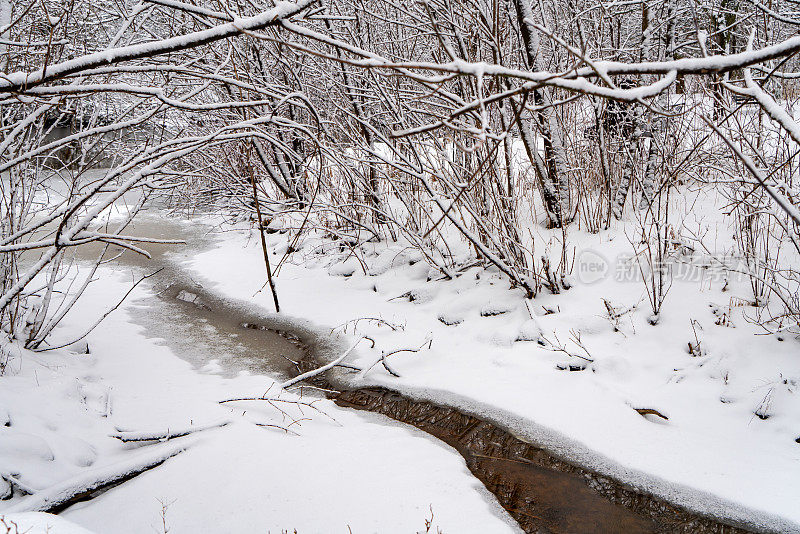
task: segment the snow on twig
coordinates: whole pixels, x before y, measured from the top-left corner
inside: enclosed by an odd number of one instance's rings
[[[365,337],[361,337],[356,341],[343,354],[334,360],[323,366],[314,370],[302,374],[292,379],[283,382],[280,386],[283,390],[297,383],[308,379],[318,375],[334,367],[343,361]]]
[[[160,431],[119,431],[110,435],[112,437],[126,443],[131,442],[156,441],[166,441],[174,438],[186,436],[190,434],[210,429],[219,428],[231,424],[231,420],[226,420],[200,425],[189,426],[184,428],[159,430]]]

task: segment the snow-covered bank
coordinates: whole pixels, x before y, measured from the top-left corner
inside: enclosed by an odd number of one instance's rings
[[[8,534],[42,533],[63,534],[91,534],[91,532],[77,525],[57,516],[50,514],[34,512],[27,512],[23,513],[13,513],[0,516],[0,528],[5,529]]]
[[[85,503],[75,505],[60,514],[64,519],[95,532],[279,532],[284,529],[302,532],[407,532],[424,531],[426,519],[445,532],[517,532],[516,526],[483,487],[470,474],[459,454],[432,438],[377,415],[350,412],[320,398],[314,405],[335,420],[307,408],[283,407],[291,419],[267,403],[218,404],[220,400],[240,396],[260,396],[275,385],[271,378],[244,373],[228,379],[215,372],[212,353],[205,356],[211,364],[199,372],[172,352],[163,340],[149,337],[147,326],[134,324],[135,308],[156,305],[153,299],[131,302],[110,316],[89,338],[90,354],[74,354],[65,350],[36,354],[13,347],[4,375],[0,379],[0,403],[11,424],[2,428],[0,466],[31,491],[40,492],[92,472],[100,472],[144,454],[168,447],[185,447],[186,451]],[[130,287],[130,273],[105,269],[57,333],[65,338],[82,328]],[[233,423],[171,440],[167,443],[125,444],[110,435],[125,431],[153,432],[197,427],[229,418]],[[13,499],[0,502],[0,511],[23,508],[32,500],[16,491]],[[30,523],[32,533],[45,532],[46,521]],[[54,521],[47,533],[71,532]],[[256,424],[273,424],[294,430],[295,434]],[[146,297],[148,292],[141,286],[132,298]],[[299,398],[283,392],[281,398],[291,401]]]
[[[449,282],[427,266],[417,253],[399,245],[365,244],[357,256],[329,241],[307,238],[281,267],[277,283],[283,311],[339,332],[369,336],[377,341],[374,349],[361,347],[351,363],[372,370],[348,378],[353,385],[383,385],[417,397],[456,406],[489,418],[575,462],[613,476],[690,509],[772,532],[800,532],[797,480],[800,476],[798,377],[800,373],[797,340],[756,335],[759,329],[745,320],[743,307],[732,304],[746,282],[675,281],[657,327],[649,324],[646,304],[616,319],[610,318],[603,300],[613,298],[612,306],[622,308],[639,303],[643,286],[607,278],[577,285],[562,295],[541,295],[529,303],[497,273],[474,267]],[[190,263],[193,269],[226,294],[270,308],[271,295],[257,290],[264,284],[264,263],[255,236],[244,228]],[[622,236],[609,233],[572,235],[582,250],[622,254],[630,244]],[[269,234],[268,238],[276,263],[294,235]],[[381,364],[381,355],[391,353],[387,363],[400,378],[391,376]],[[636,413],[636,409],[654,409],[670,419]],[[701,356],[690,355],[687,344],[702,346]],[[549,340],[547,349],[535,342],[542,336]],[[573,356],[552,349],[560,344]]]
[[[416,252],[401,245],[367,244],[357,249],[358,258],[334,241],[308,235],[280,267],[278,285],[284,314],[269,314],[271,295],[262,290],[264,268],[257,236],[244,226],[226,232],[214,248],[188,261],[206,287],[237,300],[244,321],[297,331],[330,358],[352,342],[352,336],[367,335],[377,342],[372,350],[362,343],[353,362],[371,370],[358,376],[339,374],[353,385],[382,385],[484,416],[572,461],[611,475],[689,508],[773,532],[800,532],[796,507],[798,467],[797,340],[760,335],[744,317],[745,307],[732,304],[746,282],[731,280],[724,292],[718,280],[675,281],[658,326],[649,325],[646,305],[611,319],[602,299],[612,297],[615,310],[638,303],[641,285],[612,279],[574,281],[574,287],[561,295],[542,294],[528,302],[497,273],[474,265],[449,282],[425,264]],[[327,400],[316,402],[340,424],[306,410],[296,436],[256,424],[290,425],[280,412],[262,402],[220,406],[218,400],[278,391],[272,378],[243,374],[226,379],[216,354],[208,353],[208,339],[216,339],[209,324],[192,333],[175,329],[168,337],[203,336],[182,360],[158,338],[152,322],[170,322],[170,310],[154,313],[152,301],[132,301],[109,317],[89,338],[90,355],[63,350],[34,354],[11,345],[5,374],[0,379],[0,406],[6,408],[11,426],[0,429],[19,443],[0,456],[3,472],[36,492],[133,460],[137,454],[186,443],[186,451],[117,488],[62,513],[66,519],[99,532],[183,531],[204,532],[296,529],[302,533],[351,528],[353,532],[414,532],[422,529],[433,508],[434,524],[446,532],[515,532],[515,526],[452,450],[425,435],[375,415],[341,410]],[[57,332],[53,343],[69,340],[127,290],[133,277],[126,269],[106,269]],[[200,427],[233,417],[234,423],[142,449],[109,436],[120,431],[152,433]],[[616,232],[570,236],[584,251],[623,252],[629,244]],[[294,235],[291,231],[267,236],[276,262]],[[18,509],[25,500],[18,496],[0,504],[0,511]],[[634,409],[651,409],[670,417],[642,416]],[[392,353],[385,362],[400,378],[390,376],[379,357]],[[699,347],[699,357],[688,353],[687,342]],[[148,294],[141,286],[133,298]],[[546,337],[549,350],[536,342]],[[567,353],[552,350],[560,343]]]

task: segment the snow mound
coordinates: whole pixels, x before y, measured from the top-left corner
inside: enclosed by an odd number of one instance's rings
[[[37,512],[26,512],[22,513],[0,514],[0,529],[5,528],[7,532],[2,534],[92,534],[92,531],[86,529],[71,522],[52,514]]]

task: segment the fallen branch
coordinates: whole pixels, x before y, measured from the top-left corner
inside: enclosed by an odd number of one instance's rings
[[[300,421],[274,403],[283,403],[297,406],[300,413],[304,415],[302,409],[304,406],[311,409],[333,421],[338,423],[334,418],[319,408],[315,407],[315,403],[322,399],[315,399],[311,401],[306,401],[299,399],[282,399],[278,397],[271,397],[264,396],[260,397],[249,397],[235,398],[219,401],[220,404],[235,402],[252,401],[266,402],[282,414],[284,418],[292,421],[292,425]]]
[[[161,431],[142,432],[138,431],[119,431],[109,436],[126,443],[131,442],[156,441],[166,441],[174,438],[181,437],[194,433],[205,430],[222,427],[230,424],[231,420],[224,420],[209,424],[192,426],[177,430],[171,430],[169,429]]]
[[[36,490],[17,479],[14,475],[8,472],[4,471],[0,471],[0,478],[8,482],[11,486],[16,488],[23,493],[30,495],[36,493]]]
[[[57,513],[76,503],[93,498],[97,492],[122,483],[135,477],[144,472],[161,464],[170,458],[186,450],[187,445],[177,447],[164,447],[157,451],[150,450],[146,453],[138,455],[133,459],[115,463],[104,467],[87,470],[54,486],[37,492],[4,511],[5,513],[24,512],[42,512]]]
[[[417,353],[421,351],[426,345],[430,346],[432,339],[428,338],[418,347],[414,348],[407,348],[397,349],[387,352],[381,350],[381,355],[359,373],[359,378],[363,378],[372,368],[380,362],[388,373],[393,376],[399,378],[401,375],[391,368],[387,362],[386,358],[395,354],[406,352]]]
[[[256,426],[266,428],[272,428],[281,430],[288,434],[290,433],[296,436],[301,435],[286,427],[276,424],[258,423],[254,423]]]
[[[594,361],[581,343],[580,338],[574,331],[570,331],[573,337],[573,341],[578,347],[587,352],[587,356],[583,356],[569,350],[566,345],[561,343],[556,332],[552,333],[556,343],[554,343],[541,334],[541,339],[546,343],[545,348],[553,352],[560,352],[565,354],[568,356],[578,358],[586,361],[590,363]]]
[[[292,379],[286,381],[279,386],[283,389],[285,389],[297,383],[314,377],[334,367],[342,362],[355,348],[361,341],[366,338],[361,337],[346,351],[336,359],[323,366],[311,371],[302,374]]]

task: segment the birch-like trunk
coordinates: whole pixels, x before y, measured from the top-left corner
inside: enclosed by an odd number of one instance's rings
[[[651,137],[647,151],[648,155],[642,181],[642,193],[639,205],[640,209],[648,209],[653,200],[655,192],[659,189],[659,175],[657,171],[659,163],[659,140],[666,134],[664,123],[667,119],[657,119],[654,113],[648,111],[647,116]],[[676,0],[670,0],[666,7],[666,17],[667,25],[664,37],[664,46],[659,54],[658,47],[654,42],[653,33],[655,27],[651,9],[646,11],[647,15],[643,20],[647,20],[647,27],[643,33],[646,39],[647,46],[642,48],[646,55],[643,59],[647,61],[663,61],[667,53],[671,55],[674,41],[674,19],[676,8]],[[661,107],[667,102],[663,95],[659,95],[654,101],[656,107]]]
[[[534,104],[541,109],[535,115],[537,127],[542,135],[544,143],[544,162],[539,158],[536,140],[532,134],[529,121],[522,121],[520,131],[525,148],[537,175],[543,200],[552,226],[560,227],[566,224],[569,211],[569,185],[568,178],[564,172],[566,161],[563,143],[563,133],[553,109],[550,95],[547,89],[533,89]],[[523,41],[528,67],[534,70],[544,70],[541,59],[538,35],[533,25],[534,16],[528,0],[514,0],[517,19]]]
[[[638,159],[638,141],[629,139],[623,139],[623,159],[622,172],[612,203],[612,214],[618,220],[622,218],[624,207],[631,185],[633,181],[635,164]]]
[[[9,67],[8,46],[2,43],[3,40],[7,39],[9,35],[9,31],[0,32],[0,72],[5,73],[9,72]],[[0,28],[2,28],[10,25],[11,21],[11,4],[10,0],[0,0]]]
[[[646,208],[652,200],[653,193],[656,187],[657,174],[656,170],[658,145],[655,141],[656,130],[655,126],[654,115],[651,111],[647,110],[643,113],[642,129],[649,128],[652,136],[648,148],[641,147],[641,154],[648,153],[642,178],[640,208]],[[645,1],[642,5],[642,61],[652,61],[656,59],[655,47],[653,36],[655,30],[652,11]],[[638,141],[639,144],[644,144],[644,139]]]

